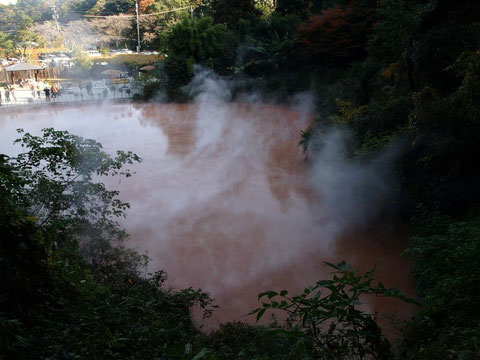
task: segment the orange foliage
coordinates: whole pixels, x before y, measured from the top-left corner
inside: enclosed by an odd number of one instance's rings
[[[319,15],[311,16],[308,21],[300,26],[299,37],[299,42],[305,55],[312,58],[322,63],[328,62],[333,63],[345,63],[365,55],[365,49],[369,27],[365,19],[365,14],[356,14],[352,4],[344,8],[337,6],[326,9]]]
[[[146,11],[147,7],[154,3],[156,1],[154,0],[140,0],[139,3],[139,11],[140,13],[144,13]]]

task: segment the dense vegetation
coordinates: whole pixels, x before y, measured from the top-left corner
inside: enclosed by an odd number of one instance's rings
[[[189,289],[178,291],[161,288],[167,276],[162,272],[145,277],[140,275],[147,258],[120,246],[125,235],[114,220],[129,206],[117,198],[117,192],[106,190],[103,184],[92,180],[93,176],[131,176],[130,172],[122,169],[123,165],[141,161],[135,154],[119,151],[114,159],[103,152],[100,143],[51,129],[45,129],[43,138],[24,133],[19,141],[26,151],[14,158],[2,157],[0,165],[1,217],[0,222],[2,237],[0,245],[0,358],[50,358],[61,359],[84,358],[181,358],[187,344],[196,350],[200,334],[190,318],[190,307],[198,305],[208,314],[212,300],[199,290]]]
[[[212,303],[207,294],[191,289],[176,291],[163,288],[164,273],[140,277],[144,258],[120,246],[124,233],[113,222],[126,206],[100,184],[92,182],[92,174],[118,172],[123,163],[140,160],[133,154],[120,152],[114,160],[101,151],[100,144],[48,129],[42,139],[23,134],[28,156],[0,160],[1,220],[0,273],[0,357],[67,359],[71,358],[340,359],[390,358],[407,359],[475,359],[480,357],[479,269],[480,235],[479,227],[480,171],[476,164],[480,133],[480,3],[475,0],[313,0],[277,1],[275,9],[269,1],[206,0],[194,3],[194,18],[186,11],[149,24],[151,47],[167,53],[166,60],[158,63],[156,73],[145,85],[143,99],[158,98],[187,102],[191,96],[188,86],[197,64],[236,81],[232,97],[252,89],[280,100],[305,89],[315,93],[317,114],[311,126],[302,133],[301,143],[310,159],[316,157],[318,140],[332,126],[348,127],[356,136],[350,155],[360,161],[370,162],[372,155],[399,143],[403,152],[395,170],[401,182],[399,214],[409,226],[412,240],[406,252],[414,258],[419,306],[418,316],[402,326],[403,335],[399,347],[391,348],[372,316],[357,309],[359,293],[404,297],[373,282],[373,273],[357,274],[344,264],[335,265],[335,278],[319,282],[295,297],[285,292],[265,292],[262,307],[254,311],[260,318],[270,308],[291,313],[285,325],[274,321],[270,328],[228,323],[208,337],[197,330],[191,319],[190,308],[197,303],[209,314]],[[18,29],[20,13],[7,6],[0,19],[1,29],[16,29],[0,35],[1,48],[11,50],[13,43],[29,30],[27,18]],[[132,2],[76,1],[75,6],[85,12],[101,14],[127,11]],[[144,11],[160,11],[185,4],[184,1],[143,2]],[[42,17],[20,1],[25,16],[38,21]],[[323,323],[338,324],[333,328],[321,327]],[[81,158],[93,159],[85,165]]]

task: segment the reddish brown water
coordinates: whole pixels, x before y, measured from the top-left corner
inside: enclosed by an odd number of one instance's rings
[[[214,326],[220,321],[245,320],[245,314],[257,306],[256,294],[267,289],[298,291],[315,281],[329,276],[323,261],[337,262],[345,259],[361,271],[377,265],[379,279],[387,286],[399,288],[412,295],[413,289],[409,274],[410,262],[399,255],[405,246],[405,233],[392,221],[378,220],[361,228],[343,228],[340,221],[326,219],[321,197],[314,189],[310,172],[297,145],[300,131],[312,120],[308,116],[282,107],[217,103],[208,105],[111,105],[68,108],[50,108],[39,111],[0,115],[1,152],[13,152],[10,142],[16,137],[15,129],[21,127],[36,134],[44,127],[53,127],[98,140],[111,152],[117,149],[132,150],[144,159],[133,178],[114,181],[108,185],[120,189],[122,199],[132,204],[123,224],[131,235],[129,245],[141,251],[147,251],[151,260],[150,271],[162,269],[168,272],[170,286],[201,288],[212,295],[220,307],[206,326]],[[408,314],[413,310],[397,302],[374,299],[369,301],[371,309]]]

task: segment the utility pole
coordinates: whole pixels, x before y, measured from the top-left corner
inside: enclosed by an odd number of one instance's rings
[[[136,18],[137,32],[137,47],[136,52],[139,53],[141,49],[140,40],[140,36],[139,19],[139,11],[138,0],[136,0],[135,3]]]
[[[58,21],[59,17],[56,11],[56,7],[54,4],[51,9],[52,9],[53,13],[53,15],[52,16],[55,22],[57,32],[58,30],[59,32],[59,26]]]

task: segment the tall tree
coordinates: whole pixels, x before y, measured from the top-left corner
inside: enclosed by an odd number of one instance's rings
[[[226,71],[227,67],[231,64],[235,56],[235,51],[236,45],[232,32],[226,28],[224,24],[214,24],[213,19],[209,17],[204,17],[200,19],[193,19],[187,18],[173,27],[167,39],[167,46],[169,55],[165,62],[165,73],[167,76],[167,84],[166,88],[168,95],[172,98],[184,97],[181,87],[188,84],[193,75],[193,65],[198,64],[210,67],[211,69],[221,73]]]
[[[4,57],[8,57],[14,50],[14,47],[13,42],[9,35],[3,32],[0,32],[0,56]]]
[[[257,7],[255,0],[210,0],[209,4],[211,8],[214,18],[216,22],[224,24],[231,29],[236,29],[238,26],[238,19],[246,19],[257,16],[261,15],[261,13]]]
[[[24,12],[15,8],[15,6],[11,5],[4,5],[0,4],[0,29],[5,32],[10,33],[14,33],[18,25],[22,20],[26,18],[26,16]]]
[[[15,45],[19,48],[23,49],[23,56],[26,56],[26,49],[30,46],[40,41],[39,36],[34,33],[32,28],[33,26],[33,22],[31,18],[27,18],[21,22],[17,29],[15,36]]]
[[[299,41],[303,48],[304,55],[317,63],[342,65],[346,65],[353,60],[360,59],[366,55],[366,48],[368,37],[372,30],[374,9],[369,7],[365,8],[359,6],[358,2],[352,2],[347,7],[336,6],[323,10],[321,14],[312,16],[300,27],[299,36]]]
[[[107,0],[104,5],[103,9],[106,14],[114,14],[125,13],[132,9],[135,5],[135,0]]]

